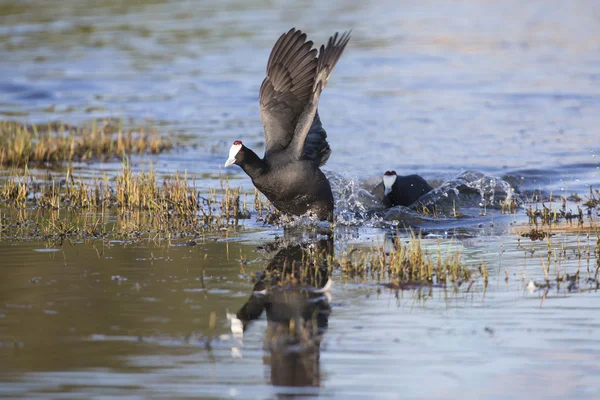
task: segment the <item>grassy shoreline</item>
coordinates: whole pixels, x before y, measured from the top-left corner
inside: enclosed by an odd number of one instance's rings
[[[106,121],[92,121],[88,126],[74,127],[58,123],[49,123],[45,125],[31,125],[10,121],[0,121],[0,166],[11,167],[23,167],[29,165],[38,165],[51,166],[78,161],[102,160],[115,159],[134,154],[157,154],[171,150],[176,146],[171,139],[161,134],[157,128],[149,125],[125,129],[120,122]]]
[[[230,188],[227,181],[222,183],[222,189],[210,191],[207,195],[200,195],[194,184],[194,179],[186,174],[179,174],[159,180],[153,170],[134,173],[128,164],[124,163],[121,172],[111,179],[106,176],[84,180],[68,171],[65,178],[35,176],[27,171],[9,176],[0,186],[0,209],[3,217],[1,230],[4,238],[44,238],[72,236],[95,237],[130,235],[137,237],[153,237],[194,236],[202,233],[238,229],[240,221],[250,217],[250,205],[240,188]],[[258,213],[266,213],[272,208],[257,196],[256,207]],[[94,221],[81,217],[91,216]],[[31,229],[23,230],[28,225]]]

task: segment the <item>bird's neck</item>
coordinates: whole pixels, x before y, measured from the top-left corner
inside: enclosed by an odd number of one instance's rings
[[[245,171],[247,175],[254,179],[259,177],[266,172],[267,166],[265,162],[250,149],[246,148],[245,150],[245,161],[241,168]]]

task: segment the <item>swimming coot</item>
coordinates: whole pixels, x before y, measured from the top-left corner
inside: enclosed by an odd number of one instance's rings
[[[262,159],[237,139],[231,147],[225,166],[238,164],[252,180],[256,188],[264,194],[279,211],[295,215],[302,215],[309,212],[321,220],[333,220],[333,196],[329,182],[319,167],[325,164],[331,153],[317,110],[319,97],[350,38],[349,31],[339,36],[337,32],[329,40],[326,46],[321,46],[318,53],[304,33],[293,28],[281,36],[273,47],[267,64],[266,75],[259,92],[260,113],[265,135],[265,153]]]
[[[396,171],[386,171],[383,176],[382,182],[373,189],[372,194],[379,198],[386,206],[390,207],[399,205],[408,206],[412,204],[416,201],[423,195],[434,189],[419,175],[397,176]]]

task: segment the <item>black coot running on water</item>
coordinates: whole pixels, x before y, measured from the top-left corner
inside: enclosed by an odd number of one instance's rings
[[[321,220],[333,220],[333,196],[329,182],[319,167],[325,164],[331,153],[317,110],[319,97],[350,38],[350,32],[330,37],[326,46],[321,46],[320,51],[313,49],[313,41],[307,41],[306,34],[294,28],[281,36],[272,49],[267,65],[266,75],[259,92],[260,113],[265,135],[265,153],[262,159],[238,140],[231,146],[225,166],[238,164],[252,180],[256,188],[264,194],[279,211],[289,214],[302,215],[309,212]]]
[[[386,171],[383,176],[382,182],[373,189],[372,194],[379,198],[387,207],[398,206],[396,205],[408,206],[412,204],[425,194],[434,189],[419,175],[397,176],[396,171]]]

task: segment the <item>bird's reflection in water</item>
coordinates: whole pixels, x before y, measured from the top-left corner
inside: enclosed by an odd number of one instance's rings
[[[282,246],[254,286],[252,295],[235,316],[245,332],[250,322],[260,317],[265,309],[268,323],[264,339],[265,363],[270,364],[271,383],[275,386],[320,386],[320,373],[319,364],[321,339],[328,325],[331,278],[329,261],[333,255],[333,239],[329,238],[308,244],[295,244]]]

